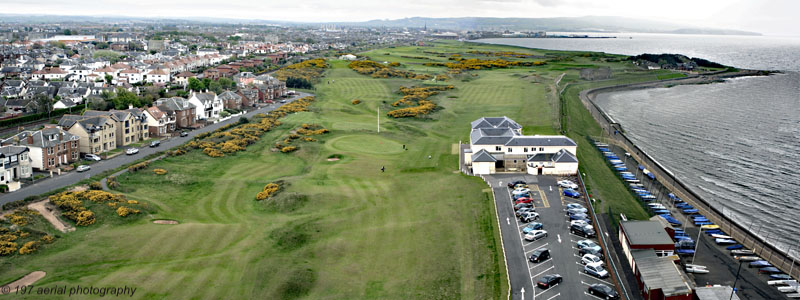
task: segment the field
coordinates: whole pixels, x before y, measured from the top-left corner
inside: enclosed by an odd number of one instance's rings
[[[629,218],[643,218],[647,215],[603,162],[601,155],[588,144],[587,136],[600,135],[599,129],[576,97],[579,90],[597,85],[657,79],[657,75],[640,71],[618,61],[617,56],[444,42],[431,47],[405,46],[362,52],[375,61],[400,62],[400,69],[434,75],[445,74],[446,68],[425,66],[425,62],[447,62],[452,53],[467,58],[488,58],[468,51],[516,51],[549,58],[547,65],[474,71],[452,74],[446,83],[395,78],[383,79],[358,74],[347,67],[347,62],[330,60],[331,66],[313,92],[318,96],[310,111],[292,114],[282,119],[283,123],[245,151],[215,159],[199,151],[158,161],[146,170],[118,177],[126,197],[151,204],[154,214],[127,224],[97,224],[65,235],[33,255],[0,258],[0,282],[7,282],[39,269],[48,273],[36,286],[126,286],[139,288],[134,298],[145,299],[456,299],[505,298],[507,286],[494,209],[483,181],[458,173],[458,156],[451,150],[459,141],[468,142],[469,122],[484,116],[508,116],[524,126],[526,134],[555,134],[564,130],[580,144],[578,155],[592,191],[616,212],[625,211]],[[430,98],[441,108],[421,118],[391,119],[385,114],[400,97],[399,88],[426,84],[447,84],[455,87]],[[289,154],[271,151],[273,143],[304,123],[319,124],[332,131],[315,142],[295,142],[301,149]],[[579,68],[611,66],[617,80],[587,83],[579,79]],[[283,179],[287,188],[273,199],[257,202],[254,197],[266,183]],[[178,220],[180,225],[156,225],[150,221],[157,219]],[[169,175],[153,175],[152,168],[167,169]],[[331,155],[341,155],[341,161],[327,161]]]

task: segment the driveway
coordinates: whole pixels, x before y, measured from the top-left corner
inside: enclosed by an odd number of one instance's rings
[[[243,116],[237,116],[225,121],[214,124],[208,125],[200,129],[189,131],[188,137],[174,137],[162,140],[161,145],[155,148],[150,148],[146,146],[140,148],[139,154],[131,155],[120,155],[116,157],[98,162],[91,165],[91,170],[80,173],[74,171],[55,176],[32,184],[25,185],[20,189],[14,192],[0,195],[0,206],[7,203],[23,199],[29,196],[39,195],[53,190],[74,184],[84,179],[89,179],[91,176],[129,164],[151,154],[177,147],[189,141],[195,136],[202,133],[213,131],[224,125],[237,122]],[[247,113],[244,117],[251,117],[256,114],[269,112],[279,107],[282,103],[276,103]],[[304,93],[300,93],[288,99],[287,103],[302,97],[313,96],[312,94]]]

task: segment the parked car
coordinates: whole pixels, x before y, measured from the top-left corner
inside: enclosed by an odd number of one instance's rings
[[[86,154],[84,157],[85,160],[94,161],[99,161],[101,160],[100,156],[93,154]]]
[[[592,295],[596,296],[602,299],[620,299],[619,295],[615,289],[607,285],[603,284],[591,284],[588,289],[588,293]]]
[[[521,214],[519,218],[522,222],[528,223],[539,219],[539,214],[535,212],[528,212]]]
[[[581,263],[585,265],[599,263],[600,265],[604,265],[604,261],[597,256],[592,254],[584,254],[581,259]]]
[[[537,281],[537,286],[543,289],[548,289],[548,288],[556,285],[561,283],[563,280],[562,276],[558,274],[549,274],[542,277],[542,278]]]
[[[586,208],[582,205],[577,203],[568,203],[566,206],[566,208],[567,210],[577,208]]]
[[[516,204],[525,203],[531,203],[532,201],[532,199],[530,198],[518,198],[520,199],[516,199],[514,203]]]
[[[531,211],[535,212],[536,211],[535,207],[524,207],[517,210],[516,209],[515,216],[518,217],[523,213]]]
[[[604,259],[605,258],[603,252],[602,254],[602,250],[591,248],[584,248],[579,250],[579,255],[584,256],[582,255],[590,254],[594,255],[600,258],[600,259]]]
[[[161,142],[160,140],[154,140],[156,141],[152,141],[149,145],[149,147],[153,148],[156,147],[160,146]]]
[[[594,242],[590,240],[586,239],[587,240],[582,240],[577,242],[576,245],[578,249],[582,249],[587,248],[592,249],[601,250],[601,247]]]
[[[547,231],[543,230],[535,230],[530,232],[524,236],[525,240],[530,241],[534,241],[543,238],[547,237]]]
[[[533,207],[533,204],[531,203],[518,203],[520,204],[516,204],[514,207],[515,210],[518,210],[524,207]]]
[[[286,100],[280,100],[280,103],[285,103],[288,101]]]
[[[581,225],[577,224],[570,226],[570,232],[577,235],[589,238],[590,237],[594,237],[596,234],[594,229],[591,225],[585,224]]]
[[[520,194],[512,195],[512,199],[515,200],[522,198],[530,198],[530,194],[528,193],[522,193],[524,194]]]
[[[578,224],[581,225],[590,225],[590,223],[586,220],[574,220],[570,221],[570,226]]]
[[[580,193],[575,190],[571,189],[565,189],[563,192],[564,195],[570,197],[574,198],[578,198],[582,195]]]
[[[534,250],[530,257],[529,256],[529,261],[533,263],[538,263],[550,258],[550,253],[548,249],[544,248],[539,248],[541,249]]]
[[[129,155],[133,155],[138,153],[139,151],[139,149],[137,148],[129,148],[126,150],[126,154]]]
[[[186,131],[182,131],[180,134],[180,137],[185,137],[189,135],[190,134]]]
[[[524,181],[513,181],[515,182],[510,182],[506,185],[510,188],[513,188],[518,185],[526,185],[526,182]]]
[[[569,208],[567,209],[567,213],[586,213],[589,211],[585,208],[581,207],[576,207],[578,208]]]
[[[578,189],[578,185],[575,183],[569,180],[560,180],[562,181],[558,181],[557,183],[560,187],[570,189]]]
[[[522,188],[520,189],[516,189],[512,191],[512,193],[513,195],[526,194],[530,193],[530,189],[526,188]]]
[[[87,165],[81,165],[76,168],[77,173],[78,172],[82,172],[87,171],[91,169],[91,166]]]
[[[609,276],[608,271],[605,270],[602,265],[596,263],[594,264],[589,264],[584,266],[584,271],[585,273],[593,276],[599,278],[605,278]]]
[[[543,229],[543,224],[538,222],[532,222],[534,223],[530,223],[522,229],[522,233],[526,234],[532,232],[532,231],[541,230]]]
[[[589,218],[586,214],[572,214],[574,215],[570,215],[569,218],[571,220],[584,220],[588,222]]]

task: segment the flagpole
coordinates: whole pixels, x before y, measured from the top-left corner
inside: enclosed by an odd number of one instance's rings
[[[377,132],[380,133],[380,114],[379,109],[378,107],[376,112],[377,118]]]

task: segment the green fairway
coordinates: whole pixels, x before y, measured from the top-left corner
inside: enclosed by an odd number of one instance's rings
[[[36,286],[135,286],[137,299],[505,299],[508,287],[492,197],[482,179],[459,174],[458,158],[451,149],[459,142],[468,143],[471,120],[488,116],[507,116],[519,122],[527,134],[557,134],[564,129],[579,144],[578,155],[592,191],[607,206],[634,219],[647,216],[585,137],[599,135],[600,129],[577,98],[579,90],[596,86],[655,79],[657,74],[638,70],[615,56],[527,49],[446,41],[431,46],[407,46],[381,49],[360,53],[376,61],[399,62],[403,70],[433,75],[445,74],[447,68],[422,65],[427,62],[448,62],[453,53],[466,58],[488,58],[469,51],[514,51],[547,58],[548,65],[472,71],[455,74],[446,83],[399,78],[375,78],[350,70],[346,61],[331,60],[325,75],[315,87],[316,100],[306,112],[292,113],[281,119],[282,123],[245,150],[214,159],[198,150],[154,162],[146,170],[117,177],[127,198],[150,204],[153,214],[128,224],[97,224],[69,233],[32,255],[0,258],[0,282],[4,283],[40,269],[48,273]],[[429,97],[439,108],[419,118],[392,119],[386,115],[401,96],[399,88],[430,84],[453,84],[454,88]],[[272,146],[304,123],[322,125],[332,132],[314,136],[318,141],[292,141],[300,149],[290,154],[272,150]],[[588,83],[579,78],[580,68],[611,67],[617,80]],[[254,199],[268,182],[285,181],[285,189],[275,197],[259,202]],[[178,220],[178,225],[152,224],[155,219]],[[168,175],[153,175],[153,168],[167,169]],[[36,294],[13,299],[39,299]],[[564,87],[564,106],[560,102],[560,92]]]

